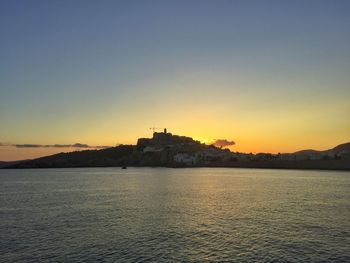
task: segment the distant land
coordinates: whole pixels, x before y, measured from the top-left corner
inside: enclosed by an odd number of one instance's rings
[[[1,168],[15,164],[19,162],[20,161],[0,161],[0,168]]]
[[[88,150],[54,154],[49,156],[28,160],[13,162],[0,162],[0,168],[57,168],[80,167],[119,167],[123,166],[146,167],[224,167],[257,168],[298,169],[350,170],[350,142],[339,145],[331,149],[323,151],[311,150],[304,150],[293,153],[272,154],[270,153],[259,153],[255,154],[249,153],[232,152],[228,149],[224,149],[211,145],[204,144],[189,137],[169,134],[165,128],[164,132],[154,132],[152,138],[139,138],[136,145],[121,145],[104,149],[96,150]]]

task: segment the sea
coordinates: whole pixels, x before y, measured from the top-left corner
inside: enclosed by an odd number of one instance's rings
[[[30,169],[16,170],[0,170],[0,262],[233,262],[350,262],[350,172],[342,171],[294,170],[220,168],[130,168],[126,169],[114,168]]]

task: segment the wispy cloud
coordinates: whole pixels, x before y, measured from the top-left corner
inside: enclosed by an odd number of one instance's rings
[[[95,149],[102,149],[111,147],[113,146],[103,146],[99,145],[97,146],[93,146],[86,144],[79,143],[71,144],[44,144],[46,145],[40,144],[18,144],[4,143],[0,143],[0,146],[9,146],[19,148],[76,148]]]
[[[16,145],[12,145],[10,146],[14,146],[18,148],[35,148],[42,147],[41,145],[35,144],[14,144]]]
[[[233,145],[235,145],[235,142],[234,141],[230,141],[225,139],[216,139],[213,143],[214,146],[222,148],[225,147]]]

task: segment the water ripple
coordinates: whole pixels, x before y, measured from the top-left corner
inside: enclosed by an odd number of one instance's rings
[[[0,237],[0,261],[5,262],[350,262],[350,173],[342,172],[233,169],[154,169],[134,168],[123,170],[115,168],[94,169],[0,170]]]

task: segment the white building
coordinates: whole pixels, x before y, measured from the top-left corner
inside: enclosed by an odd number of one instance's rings
[[[177,153],[174,157],[174,161],[178,163],[186,164],[187,165],[191,165],[195,164],[195,157],[190,155],[186,153]]]

